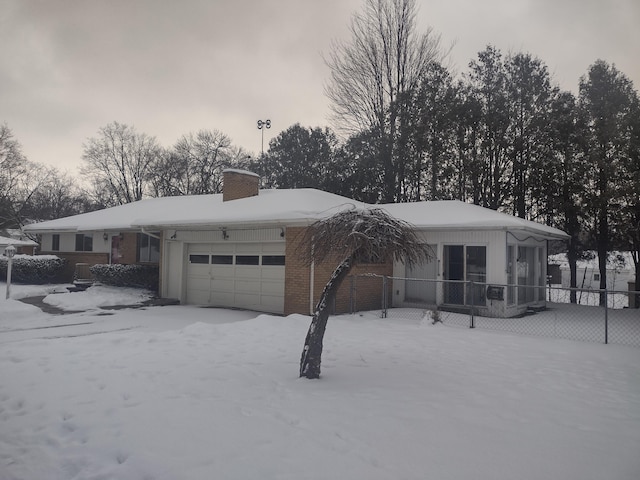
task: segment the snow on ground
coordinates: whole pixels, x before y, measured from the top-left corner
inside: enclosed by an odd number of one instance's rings
[[[407,479],[638,479],[640,471],[640,349],[432,325],[429,321],[398,317],[381,319],[369,314],[331,318],[326,332],[322,379],[311,381],[297,378],[298,360],[310,318],[298,315],[279,317],[238,311],[180,306],[150,307],[112,311],[88,307],[91,291],[67,296],[65,309],[83,305],[86,312],[52,316],[16,300],[0,300],[0,480],[94,479]],[[110,292],[126,304],[141,293]],[[14,286],[18,297],[24,287]]]

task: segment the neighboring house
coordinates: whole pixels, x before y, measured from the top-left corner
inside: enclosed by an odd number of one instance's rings
[[[33,255],[38,245],[38,243],[25,237],[19,230],[10,230],[2,233],[0,236],[0,255],[4,254],[5,248],[9,245],[13,245],[16,249],[16,253],[20,254]]]
[[[606,270],[607,280],[607,289],[613,291],[627,291],[629,282],[635,282],[635,269],[633,260],[630,252],[621,252],[615,251],[610,253],[607,262]],[[584,260],[578,260],[576,266],[576,288],[591,290],[600,290],[600,278],[599,263],[596,252],[588,252],[591,258]],[[568,262],[565,254],[557,254],[549,257],[549,264],[554,264],[559,266],[561,277],[561,283],[563,287],[570,287],[570,271]]]
[[[348,198],[313,189],[259,190],[259,177],[249,172],[225,170],[223,194],[156,198],[71,217],[30,225],[25,230],[42,237],[41,253],[62,255],[72,262],[97,263],[160,263],[160,293],[162,297],[179,299],[181,303],[242,308],[273,313],[310,313],[334,266],[329,264],[304,266],[295,252],[310,245],[299,245],[300,232],[313,222],[345,209],[370,206]],[[480,312],[500,316],[513,316],[545,303],[544,293],[537,288],[546,284],[546,240],[568,238],[565,233],[556,229],[458,201],[378,205],[392,215],[413,224],[436,255],[428,264],[407,268],[401,264],[370,264],[358,266],[353,272],[439,280],[472,280],[480,284],[476,302]],[[423,289],[416,289],[403,280],[394,280],[391,291],[393,306],[440,305],[453,307],[467,301],[467,293],[455,283],[447,287],[434,283]],[[378,286],[358,292],[358,307],[380,308],[382,291]],[[523,287],[503,289],[501,299],[486,300],[484,283]],[[336,301],[336,310],[342,312],[349,309],[349,286],[345,284]]]

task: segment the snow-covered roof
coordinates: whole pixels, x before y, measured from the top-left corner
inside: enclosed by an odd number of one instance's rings
[[[262,225],[290,225],[307,223],[330,215],[344,208],[352,208],[359,203],[348,198],[314,189],[284,189],[280,190],[261,190],[258,196],[244,198],[223,202],[222,194],[154,198],[84,214],[29,225],[24,229],[31,232],[115,230],[149,228],[173,228],[178,227],[193,228],[250,223]]]
[[[415,226],[420,229],[443,230],[515,230],[524,231],[550,238],[564,239],[569,237],[566,233],[558,229],[479,206],[455,200],[445,200],[381,205],[388,213]]]
[[[36,246],[39,244],[33,240],[27,239],[17,239],[8,237],[0,236],[0,246],[4,247],[10,245],[17,246],[15,247],[22,246]]]
[[[305,224],[331,215],[343,209],[358,207],[368,208],[374,206],[316,189],[280,189],[276,190],[261,190],[257,196],[222,202],[222,194],[155,198],[65,218],[29,225],[24,229],[31,232],[48,232],[178,228],[206,229],[241,224],[268,225],[290,225]],[[393,216],[413,224],[419,229],[465,230],[474,229],[493,230],[497,229],[525,231],[548,238],[567,238],[566,234],[560,230],[477,206],[458,201],[434,201],[411,203],[378,205]]]

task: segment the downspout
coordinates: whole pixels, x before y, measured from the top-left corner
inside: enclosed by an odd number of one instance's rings
[[[310,280],[309,303],[309,311],[310,315],[314,315],[314,288],[315,266],[315,262],[312,262],[310,266]]]

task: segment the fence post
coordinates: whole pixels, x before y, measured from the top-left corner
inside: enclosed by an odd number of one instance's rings
[[[470,312],[471,316],[470,323],[470,328],[475,328],[474,306],[475,304],[475,293],[474,282],[470,280],[469,284],[471,295],[471,305]]]
[[[604,291],[604,299],[605,319],[605,344],[608,344],[608,293],[606,288]]]

